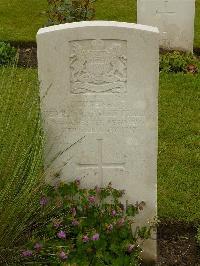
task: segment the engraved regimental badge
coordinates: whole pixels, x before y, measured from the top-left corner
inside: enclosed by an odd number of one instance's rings
[[[71,42],[70,69],[71,75],[70,79],[71,87],[71,93],[75,94],[86,93],[117,93],[126,91],[127,75],[127,59],[125,54],[126,52],[126,42],[118,40],[87,40],[85,41],[75,41]]]

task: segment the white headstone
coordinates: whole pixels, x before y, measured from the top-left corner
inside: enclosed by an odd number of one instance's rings
[[[141,24],[155,26],[159,28],[160,34],[160,46],[165,49],[180,50],[192,52],[193,51],[194,29],[195,7],[195,0],[137,0],[137,22]]]
[[[102,186],[107,184],[111,181],[114,187],[121,189],[125,189],[128,200],[133,203],[142,201],[146,202],[146,206],[139,219],[140,226],[146,223],[147,219],[151,220],[156,216],[157,180],[157,103],[159,67],[159,34],[157,28],[127,23],[93,21],[67,24],[40,29],[37,36],[39,72],[39,79],[41,83],[41,105],[44,121],[44,128],[47,136],[46,153],[45,158],[47,164],[55,158],[51,172],[51,176],[61,169],[60,173],[63,180],[69,180],[82,176],[84,184],[91,186]],[[151,239],[144,244],[144,257],[148,259],[156,259],[156,241]]]

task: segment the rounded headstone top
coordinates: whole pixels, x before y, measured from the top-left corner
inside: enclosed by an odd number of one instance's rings
[[[84,21],[80,22],[77,22],[61,24],[47,27],[42,28],[38,31],[37,35],[48,33],[60,30],[74,29],[78,28],[87,27],[117,27],[121,28],[134,29],[138,30],[147,31],[155,33],[159,33],[158,28],[156,27],[132,23],[123,22],[111,21]]]

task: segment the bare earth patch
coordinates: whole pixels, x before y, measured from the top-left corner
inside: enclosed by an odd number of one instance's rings
[[[160,224],[158,231],[158,265],[179,266],[177,265],[184,266],[200,266],[200,247],[197,246],[196,237],[196,232],[195,228],[191,225],[187,225],[182,223],[173,223]]]

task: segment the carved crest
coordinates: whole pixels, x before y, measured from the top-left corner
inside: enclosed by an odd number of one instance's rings
[[[108,92],[120,92],[125,89],[127,80],[127,60],[122,47],[120,43],[122,41],[113,41],[107,48],[104,40],[91,40],[89,45],[85,46],[81,45],[79,41],[72,42],[72,46],[70,58],[71,82],[71,92],[75,94],[91,92],[95,93]]]

